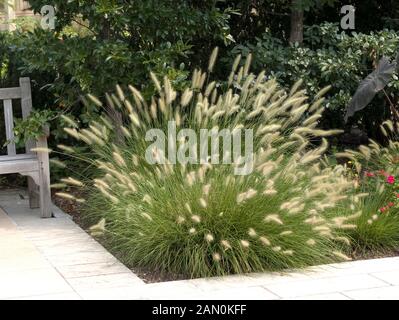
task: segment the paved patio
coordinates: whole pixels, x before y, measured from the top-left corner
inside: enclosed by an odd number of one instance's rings
[[[176,299],[180,300],[225,299],[259,299],[263,300],[292,299],[336,299],[340,300],[359,299],[399,299],[399,257],[328,265],[313,267],[301,272],[293,272],[286,274],[255,274],[217,278],[167,282],[158,284],[146,284],[109,253],[97,242],[72,221],[70,217],[56,208],[56,217],[52,219],[40,219],[38,210],[29,210],[26,192],[18,190],[0,191],[0,299]]]

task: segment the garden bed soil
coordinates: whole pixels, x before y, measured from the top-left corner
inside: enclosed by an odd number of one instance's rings
[[[389,250],[369,251],[356,251],[352,252],[351,257],[354,260],[366,260],[377,259],[382,258],[395,257],[399,256],[399,249],[394,249],[396,250]]]

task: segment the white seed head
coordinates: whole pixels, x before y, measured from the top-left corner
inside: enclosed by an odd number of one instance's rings
[[[59,192],[54,195],[56,195],[62,198],[69,200],[75,200],[75,197],[72,195],[68,193]]]
[[[144,212],[140,214],[142,215],[142,216],[150,221],[152,221],[153,220],[151,216],[147,213]]]
[[[60,161],[56,159],[50,159],[50,163],[56,165],[58,167],[62,168],[66,168],[66,164],[61,161]]]
[[[40,153],[49,153],[49,155],[52,151],[52,149],[46,148],[33,148],[31,149],[30,150],[30,151]]]
[[[221,255],[218,253],[214,253],[213,252],[212,257],[215,262],[217,262],[221,260]]]
[[[225,250],[231,249],[232,248],[230,244],[227,240],[222,240],[221,243]]]
[[[268,189],[264,191],[263,194],[263,195],[268,196],[276,195],[277,193],[278,192],[274,189]]]
[[[149,204],[151,204],[152,200],[152,198],[147,194],[145,194],[142,200],[144,201],[142,202],[145,202]]]
[[[345,261],[351,261],[352,259],[343,253],[339,251],[333,251],[333,254],[339,258]]]
[[[215,47],[214,50],[213,50],[209,60],[208,69],[209,72],[212,72],[217,58],[218,52],[219,51],[218,47]]]
[[[188,212],[191,214],[192,212],[190,205],[187,203],[185,203],[185,206]]]
[[[194,221],[196,223],[200,223],[201,221],[201,217],[197,215],[192,215],[194,216],[191,216],[192,221]]]
[[[177,223],[180,224],[184,223],[186,219],[182,216],[178,216],[177,219]]]
[[[258,239],[262,242],[263,245],[269,246],[271,244],[270,242],[266,237],[262,236]]]
[[[250,245],[250,243],[246,240],[240,240],[240,243],[243,248],[248,248]]]
[[[276,223],[282,225],[283,225],[283,223],[279,216],[280,215],[274,214],[269,214],[271,215],[267,215],[264,219],[264,221],[268,223],[271,222]]]
[[[347,237],[341,236],[337,236],[339,237],[334,238],[334,240],[342,242],[349,246],[350,245],[350,241]]]
[[[209,193],[211,185],[210,184],[206,184],[208,185],[203,186],[203,193],[205,196],[209,195]]]
[[[248,232],[248,235],[251,237],[256,237],[257,235],[256,231],[252,228],[250,228]]]
[[[306,244],[310,246],[312,246],[316,244],[316,241],[314,239],[310,239],[306,241]]]
[[[205,240],[209,243],[213,242],[214,240],[214,238],[212,234],[206,234],[205,236]]]
[[[285,256],[286,255],[292,256],[294,252],[293,250],[286,250],[282,252]]]
[[[113,152],[113,157],[115,161],[119,166],[126,167],[126,163],[122,156],[118,153],[117,152]]]
[[[237,197],[237,203],[240,203],[250,199],[257,195],[257,191],[253,189],[249,189],[249,190],[243,193],[240,193]]]
[[[201,198],[200,197],[199,202],[201,206],[201,207],[206,208],[207,207],[207,203],[205,199]]]
[[[61,179],[61,181],[73,186],[82,187],[84,184],[80,181],[71,177],[68,178],[64,179],[66,178]]]

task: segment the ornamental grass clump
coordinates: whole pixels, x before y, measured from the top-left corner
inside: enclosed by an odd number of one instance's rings
[[[340,235],[341,230],[354,228],[351,220],[355,218],[357,212],[336,212],[335,206],[346,199],[345,191],[352,189],[353,183],[345,178],[343,166],[325,167],[322,160],[328,146],[326,138],[337,132],[318,129],[317,123],[323,112],[322,91],[310,105],[306,103],[307,99],[298,82],[288,93],[280,89],[275,80],[267,80],[264,73],[257,75],[249,73],[250,58],[240,67],[240,56],[236,60],[226,83],[209,82],[209,77],[216,58],[213,53],[208,72],[194,71],[191,85],[182,92],[176,92],[167,78],[162,81],[151,75],[157,94],[147,101],[135,87],[129,86],[127,91],[118,86],[115,94],[107,95],[105,104],[90,95],[90,100],[106,110],[102,116],[84,129],[74,124],[64,130],[73,137],[87,144],[88,151],[82,153],[69,146],[60,146],[62,151],[84,160],[94,169],[91,177],[77,177],[62,180],[65,185],[82,189],[86,199],[83,217],[92,224],[91,231],[97,236],[101,235],[113,252],[129,266],[193,277],[199,277],[285,269],[349,259],[343,252],[349,240]],[[238,164],[180,163],[149,164],[145,156],[150,143],[144,139],[148,130],[156,128],[166,132],[170,120],[174,120],[178,129],[189,128],[200,134],[200,129],[253,129],[254,172],[246,175],[234,175]],[[183,147],[186,140],[166,141]],[[158,149],[152,149],[154,155],[165,158]],[[60,190],[61,197],[66,191]]]
[[[358,228],[347,231],[346,236],[352,239],[353,249],[361,254],[369,252],[388,251],[397,250],[399,246],[399,152],[398,132],[399,124],[391,121],[385,121],[381,127],[381,131],[387,138],[387,143],[384,147],[371,139],[367,146],[360,146],[358,150],[347,150],[343,153],[337,154],[338,157],[343,157],[349,159],[352,165],[351,174],[355,180],[357,185],[357,192],[364,195],[357,201],[352,201],[349,205],[363,213],[354,222]]]

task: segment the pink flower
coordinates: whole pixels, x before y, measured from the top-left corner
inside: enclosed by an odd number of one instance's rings
[[[397,192],[396,197],[399,198],[399,193],[398,194]]]
[[[389,202],[388,205],[389,207],[393,207],[395,204],[393,202]]]
[[[378,210],[382,213],[384,213],[387,209],[387,207],[383,207]]]
[[[392,184],[396,183],[395,182],[395,177],[393,176],[388,176],[387,179],[387,183]]]
[[[373,177],[376,175],[374,173],[370,172],[365,172],[366,177]]]

